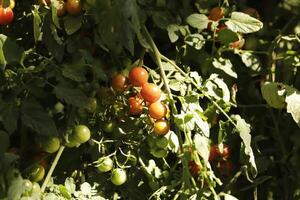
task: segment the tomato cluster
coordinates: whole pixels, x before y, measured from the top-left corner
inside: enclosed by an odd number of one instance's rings
[[[223,148],[221,149],[219,144],[215,144],[210,147],[210,150],[209,161],[212,162],[215,167],[218,171],[221,176],[229,176],[232,172],[234,168],[234,166],[232,162],[229,159],[231,152],[230,148],[227,144],[223,144]]]
[[[2,0],[0,2],[0,25],[6,25],[10,24],[13,20],[14,18],[14,14],[13,9],[15,5],[15,1],[14,0],[10,0],[10,5],[8,7],[4,7]]]
[[[64,16],[67,12],[70,15],[79,15],[82,11],[82,1],[80,0],[58,0],[56,4],[54,5],[56,9],[57,13],[57,16],[60,17]],[[51,0],[39,0],[40,4],[45,5],[49,5],[51,4]]]
[[[149,115],[154,122],[153,128],[153,132],[157,135],[164,135],[169,132],[170,128],[169,122],[165,118],[167,114],[167,106],[160,100],[162,91],[156,84],[148,82],[149,75],[147,71],[142,67],[138,66],[132,68],[129,73],[128,77],[121,73],[119,73],[112,77],[112,82],[111,84],[113,89],[117,92],[122,92],[132,86],[139,92],[128,98],[129,114],[133,116],[138,116],[143,113],[144,108],[147,107]]]

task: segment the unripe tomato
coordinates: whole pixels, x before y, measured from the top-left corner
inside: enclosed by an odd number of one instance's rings
[[[152,103],[159,100],[161,95],[161,91],[159,87],[156,85],[152,83],[145,83],[142,87],[141,94],[144,100],[150,103]]]
[[[86,106],[86,110],[90,113],[94,113],[96,111],[97,107],[97,99],[93,97],[90,97],[88,100],[88,102]]]
[[[38,164],[36,164],[32,166],[29,170],[29,179],[34,182],[38,182],[42,180],[43,179],[45,174],[45,170],[43,166]]]
[[[71,148],[76,147],[80,145],[81,144],[74,140],[74,139],[71,135],[69,138],[69,142],[65,144],[66,147]]]
[[[36,182],[31,183],[33,184],[32,188],[31,193],[32,194],[40,193],[41,187],[40,189],[40,185]]]
[[[66,12],[66,8],[65,1],[63,0],[59,0],[58,3],[56,10],[57,8],[57,16],[60,17],[64,16]]]
[[[14,14],[11,8],[9,7],[5,7],[7,8],[0,7],[0,25],[6,25],[10,24],[13,20],[14,16]]]
[[[149,105],[149,114],[152,118],[157,119],[161,119],[165,117],[167,113],[167,109],[166,104],[165,106],[162,102],[158,101],[156,102],[155,102]]]
[[[143,109],[143,104],[142,106],[143,101],[140,97],[136,96],[134,97],[130,97],[128,100],[128,102],[130,107],[129,111],[131,115],[140,115],[142,113]]]
[[[230,155],[230,151],[231,153],[229,146],[227,144],[223,144],[223,151],[221,152],[219,148],[219,146],[217,143],[216,145],[212,145],[210,148],[209,162],[210,161],[222,159],[223,160],[229,159],[228,158]]]
[[[113,121],[109,121],[111,122],[105,122],[103,125],[103,131],[107,133],[109,133],[113,132],[114,128],[116,127],[116,123]]]
[[[217,21],[224,17],[224,12],[223,8],[219,7],[215,7],[210,10],[208,18],[213,21]]]
[[[148,81],[148,76],[149,78],[148,72],[142,67],[133,67],[130,72],[129,75],[129,79],[130,83],[134,86],[141,87]]]
[[[23,185],[22,185],[24,189],[25,192],[31,192],[33,188],[33,185],[31,181],[27,179],[24,179],[23,181]]]
[[[71,15],[78,15],[80,14],[82,9],[82,5],[81,0],[67,0],[66,4],[66,8],[67,12]]]
[[[119,73],[117,74],[114,76],[113,75],[112,82],[112,87],[114,90],[119,92],[124,91],[125,88],[126,90],[127,83],[127,79],[123,74]]]
[[[75,128],[72,136],[73,136],[74,141],[80,144],[87,142],[90,138],[91,134],[89,128],[87,126],[83,125],[77,125]]]
[[[191,174],[193,177],[197,177],[199,175],[200,171],[201,170],[200,165],[197,164],[194,160],[190,160],[188,163],[189,170]]]
[[[157,120],[154,125],[154,132],[156,135],[160,135],[162,136],[168,133],[170,129],[170,126],[168,121],[166,120]]]
[[[109,157],[103,157],[98,160],[99,164],[98,167],[97,167],[100,172],[106,172],[110,171],[113,167],[113,160]]]
[[[39,144],[42,150],[48,153],[54,153],[59,149],[60,145],[60,141],[58,137],[44,137],[39,139]]]
[[[127,176],[126,171],[120,168],[117,168],[113,170],[111,178],[111,181],[113,184],[118,186],[124,184],[126,182],[127,178]]]

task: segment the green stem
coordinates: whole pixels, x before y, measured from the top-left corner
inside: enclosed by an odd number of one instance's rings
[[[51,177],[56,166],[57,165],[60,158],[65,147],[65,146],[62,145],[59,149],[51,166],[43,183],[41,188],[41,192],[44,192]]]

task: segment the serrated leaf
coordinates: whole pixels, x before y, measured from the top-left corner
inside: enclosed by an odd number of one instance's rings
[[[230,60],[229,59],[225,59],[221,57],[218,59],[214,58],[212,63],[214,67],[223,71],[227,74],[232,77],[237,78],[237,74],[234,70],[233,72],[233,66]]]
[[[251,68],[254,72],[258,72],[257,73],[261,71],[261,65],[262,65],[259,59],[259,57],[249,52],[243,52],[243,51],[238,55],[240,55],[242,60],[246,67]]]
[[[37,102],[33,101],[24,101],[22,105],[21,111],[22,115],[22,123],[27,126],[31,128],[41,135],[53,136],[58,135],[58,132],[55,124],[51,117],[49,116]]]
[[[65,30],[68,35],[70,35],[74,33],[80,29],[82,25],[82,15],[75,16],[69,15],[64,18],[64,24]]]
[[[188,35],[185,39],[185,43],[189,45],[190,46],[194,47],[196,50],[200,50],[204,46],[206,41],[204,37],[200,34],[192,34]]]
[[[291,114],[294,120],[298,125],[300,128],[300,93],[299,93],[296,91],[292,93],[287,95],[285,99],[286,104],[287,102],[287,112]]]
[[[227,28],[223,29],[218,33],[218,37],[217,37],[220,42],[225,45],[229,45],[231,43],[239,40],[239,38],[236,32],[234,32],[229,29],[225,29]]]
[[[265,99],[269,106],[279,109],[284,108],[285,106],[285,98],[283,94],[278,92],[283,88],[283,85],[279,83],[277,83],[265,82],[263,86],[262,84],[261,90],[263,98]]]
[[[81,91],[82,90],[65,87],[62,85],[57,85],[54,89],[54,93],[56,94],[57,98],[63,100],[67,103],[78,107],[84,107],[86,106],[88,102],[88,100],[87,96]]]
[[[85,77],[87,69],[85,64],[83,60],[81,59],[78,63],[66,64],[63,65],[62,73],[63,75],[64,76],[70,79],[75,81],[80,82],[86,81],[86,77]]]
[[[201,135],[197,133],[196,133],[193,139],[195,146],[196,149],[198,153],[203,159],[205,162],[206,163],[208,162],[210,150],[210,146],[209,144],[210,140],[208,138]]]
[[[231,17],[228,21],[225,22],[226,26],[231,30],[234,32],[244,33],[245,34],[259,31],[263,26],[263,23],[257,19],[250,16],[250,15],[240,12],[232,12]]]
[[[208,25],[209,21],[207,16],[203,14],[193,14],[189,16],[188,16],[186,20],[188,24],[194,28],[196,28],[200,30],[206,29]]]
[[[230,92],[227,86],[223,80],[224,79],[219,78],[217,74],[211,74],[211,75],[207,81],[205,85],[205,86],[207,89],[207,90],[206,94],[210,96],[216,98],[214,99],[219,100],[221,99],[226,102],[229,102],[230,100]]]
[[[179,30],[179,26],[175,24],[170,24],[172,25],[167,26],[168,35],[170,40],[172,43],[176,42],[179,38],[179,32],[178,34]]]

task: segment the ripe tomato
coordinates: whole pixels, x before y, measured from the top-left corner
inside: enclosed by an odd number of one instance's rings
[[[10,24],[13,20],[14,16],[14,14],[11,8],[9,7],[3,8],[1,5],[0,10],[0,25],[6,25]]]
[[[223,8],[219,7],[215,7],[211,9],[209,13],[208,19],[214,21],[218,21],[220,19],[224,17],[224,12]]]
[[[242,38],[236,41],[231,43],[230,46],[232,48],[236,49],[240,49],[244,46],[245,42],[246,41]]]
[[[141,94],[144,100],[145,100],[150,103],[152,103],[159,100],[161,95],[161,91],[159,87],[156,85],[152,83],[145,83],[142,87]]]
[[[234,166],[232,162],[229,160],[223,160],[219,162],[218,161],[217,167],[218,171],[221,176],[229,176],[232,172],[234,170]]]
[[[86,110],[90,113],[94,113],[96,111],[97,107],[97,99],[93,97],[90,97],[88,100],[88,102],[86,106]]]
[[[64,16],[66,12],[66,6],[64,0],[59,0],[58,3],[56,10],[57,8],[57,16],[60,17]]]
[[[124,184],[126,182],[127,178],[127,176],[126,171],[120,168],[117,168],[113,170],[111,178],[111,181],[113,184],[118,186]]]
[[[80,144],[87,142],[90,138],[91,134],[89,128],[87,126],[83,125],[77,125],[75,128],[72,136],[73,136],[74,141]]]
[[[142,87],[148,80],[148,76],[149,78],[148,72],[142,67],[133,67],[130,72],[129,74],[129,78],[130,82],[133,86]]]
[[[188,163],[189,170],[191,174],[193,177],[197,177],[199,175],[200,171],[201,170],[200,165],[197,164],[194,160],[190,160]]]
[[[66,8],[67,12],[71,15],[76,15],[80,14],[82,9],[82,5],[81,0],[67,0],[66,4]]]
[[[29,179],[34,182],[38,182],[42,180],[43,179],[45,174],[45,170],[43,166],[38,164],[37,164],[33,165],[33,166],[29,168],[28,175],[29,175]]]
[[[117,74],[114,76],[113,75],[112,82],[112,88],[116,91],[120,92],[124,90],[125,88],[126,90],[127,83],[127,79],[123,74],[119,73]]]
[[[160,136],[167,134],[169,132],[170,128],[169,122],[166,120],[157,120],[154,125],[154,133],[157,135],[162,135]]]
[[[129,111],[131,115],[140,115],[142,113],[143,109],[143,104],[142,106],[143,101],[138,95],[137,96],[131,97],[128,99],[128,102],[130,107]]]
[[[227,144],[223,144],[223,152],[220,152],[219,146],[217,143],[216,145],[212,145],[210,148],[209,162],[210,161],[222,159],[223,160],[229,159],[228,158],[230,155],[230,149],[228,145]]]
[[[103,126],[103,128],[104,132],[109,133],[113,132],[114,129],[116,125],[117,124],[113,121],[109,121],[111,122],[105,122]]]
[[[149,114],[152,118],[157,119],[161,119],[166,116],[167,112],[167,107],[162,102],[158,101],[156,102],[155,102],[149,105]]]
[[[44,151],[48,153],[54,153],[59,149],[60,145],[60,141],[58,137],[44,137],[39,139],[39,145],[43,151]]]
[[[98,167],[97,167],[100,172],[107,172],[111,170],[112,170],[113,166],[113,160],[109,157],[103,157],[98,160],[99,164]]]

